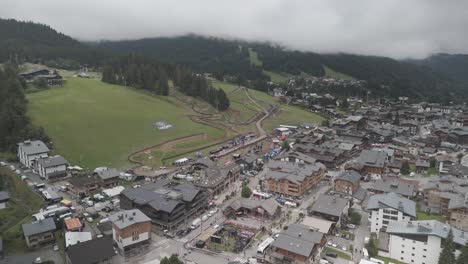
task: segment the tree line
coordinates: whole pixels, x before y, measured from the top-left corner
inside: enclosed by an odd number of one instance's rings
[[[7,65],[0,69],[0,151],[9,152],[15,152],[16,146],[17,143],[31,138],[42,140],[47,143],[51,140],[49,138],[41,127],[34,126],[26,114],[27,110],[27,101],[24,94],[24,90],[26,86],[25,82],[18,78],[17,71],[13,66]]]
[[[174,86],[178,88],[181,92],[187,95],[200,98],[209,103],[218,110],[223,111],[228,109],[230,104],[229,100],[225,92],[221,89],[214,88],[209,84],[204,76],[200,74],[196,74],[187,68],[179,65],[168,64],[162,63],[154,59],[133,54],[131,55],[118,57],[113,59],[103,67],[102,81],[108,83],[129,86],[149,91],[155,94],[165,96],[169,95],[169,79],[173,81]]]

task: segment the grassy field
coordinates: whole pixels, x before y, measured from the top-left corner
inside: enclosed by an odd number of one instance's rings
[[[174,104],[165,97],[153,96],[148,95],[143,92],[120,86],[107,84],[93,79],[72,78],[66,82],[64,87],[51,89],[38,93],[28,94],[29,106],[29,115],[35,124],[41,125],[52,138],[55,152],[64,156],[71,162],[90,169],[100,166],[110,166],[120,168],[128,167],[127,156],[130,152],[165,141],[197,133],[206,133],[212,141],[224,137],[224,131],[193,122],[186,115],[186,110]],[[152,126],[156,121],[164,121],[174,126],[172,129],[162,131]]]
[[[398,264],[404,264],[406,263],[397,260],[386,257],[378,256],[374,257],[383,261],[387,264],[391,263]]]
[[[320,125],[324,118],[319,115],[310,112],[299,108],[294,106],[281,105],[279,112],[264,121],[263,124],[265,130],[271,132],[273,128],[279,125],[299,125],[303,123],[312,123]]]
[[[340,258],[348,260],[352,260],[352,259],[350,255],[345,253],[342,251],[326,246],[325,249],[326,252],[336,253],[338,256]]]
[[[37,212],[42,205],[43,199],[31,191],[20,179],[20,178],[2,166],[0,169],[0,176],[4,181],[10,194],[10,200],[8,208],[0,210],[0,233],[3,238],[5,250],[5,254],[19,253],[26,250],[26,244],[22,232],[21,225],[25,223],[31,222],[31,214]]]
[[[323,66],[323,67],[325,71],[325,76],[331,78],[342,79],[353,80],[356,79],[348,75],[338,72],[337,72],[330,68],[324,65]]]
[[[263,65],[262,61],[258,58],[258,54],[250,48],[249,49],[249,56],[251,64],[254,64],[256,66],[261,66],[259,67],[263,66]]]
[[[437,220],[441,222],[445,223],[446,220],[444,216],[440,214],[428,213],[421,211],[417,211],[417,215],[416,219],[419,220]]]
[[[276,72],[264,70],[263,73],[269,76],[270,77],[272,82],[279,83],[286,83],[288,79],[288,76],[284,75],[286,74],[281,74]]]

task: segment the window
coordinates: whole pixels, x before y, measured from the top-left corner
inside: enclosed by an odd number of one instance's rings
[[[134,236],[132,237],[132,241],[135,241],[139,239],[139,235]]]
[[[413,250],[415,250],[415,247],[412,247]]]
[[[426,256],[424,255],[421,257],[426,258]]]
[[[424,248],[423,251],[427,251],[428,250]]]
[[[404,252],[405,251],[401,251],[402,255]]]

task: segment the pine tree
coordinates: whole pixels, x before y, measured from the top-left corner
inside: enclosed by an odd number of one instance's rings
[[[460,255],[458,256],[456,264],[467,264],[468,262],[468,242],[462,247]]]
[[[404,160],[403,162],[400,170],[401,174],[406,175],[408,175],[410,173],[410,169],[409,164],[407,160]]]
[[[456,264],[456,261],[454,253],[455,249],[453,242],[453,235],[451,230],[450,230],[448,235],[446,239],[445,238],[445,243],[441,243],[444,247],[442,251],[439,256],[438,264]]]

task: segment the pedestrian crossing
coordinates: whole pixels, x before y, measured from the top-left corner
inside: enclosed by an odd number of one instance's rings
[[[176,241],[183,243],[185,243],[189,241],[189,239],[187,238],[177,238]]]
[[[238,257],[233,260],[235,263],[236,261],[240,263],[248,263],[248,260]]]
[[[169,240],[167,239],[163,239],[158,241],[154,244],[156,247],[159,247],[166,244]]]

